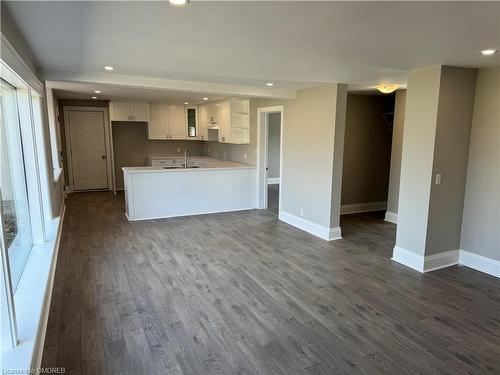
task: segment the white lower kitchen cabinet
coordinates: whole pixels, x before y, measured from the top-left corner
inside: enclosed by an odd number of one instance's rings
[[[251,209],[256,208],[256,177],[255,168],[246,166],[241,168],[189,169],[135,168],[124,168],[126,215],[130,221],[223,212]]]

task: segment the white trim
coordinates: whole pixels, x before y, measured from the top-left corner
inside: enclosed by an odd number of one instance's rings
[[[40,323],[35,343],[33,358],[31,368],[40,369],[42,359],[47,326],[50,310],[51,301],[56,268],[61,237],[66,207],[64,202],[61,211],[57,233],[54,246],[54,253],[52,258],[52,262],[48,278],[42,310],[42,314],[40,319]]]
[[[280,113],[280,150],[279,175],[282,176],[283,158],[283,139],[284,135],[283,131],[284,117],[284,105],[280,105],[276,106],[264,107],[257,108],[257,147],[256,192],[256,207],[260,209],[267,209],[267,173],[266,169],[267,163],[267,151],[268,129],[268,115],[271,113]],[[282,183],[279,184],[279,201],[278,210],[281,210],[282,196]]]
[[[386,211],[384,220],[388,222],[390,222],[394,224],[397,224],[398,218],[398,214],[393,212],[387,211]]]
[[[463,250],[460,251],[459,261],[461,265],[471,268],[484,273],[500,278],[500,261],[496,260]]]
[[[395,245],[392,260],[397,262],[423,273],[459,264],[485,273],[500,278],[500,261],[489,258],[463,250],[452,250],[427,256],[423,256]]]
[[[428,272],[456,265],[459,263],[459,259],[460,251],[458,250],[452,250],[444,252],[430,255],[425,257],[424,262],[424,272]]]
[[[114,161],[112,155],[112,143],[110,131],[111,125],[109,120],[108,107],[74,106],[63,106],[64,120],[67,160],[66,164],[67,166],[69,182],[68,180],[69,192],[75,192],[74,186],[73,171],[71,144],[71,130],[69,124],[69,111],[80,111],[103,112],[104,118],[105,145],[107,173],[107,187],[102,189],[87,189],[81,191],[100,190],[114,190],[114,166],[113,168]]]
[[[15,72],[16,79],[20,79],[23,83],[28,86],[40,96],[44,96],[44,86],[33,70],[34,67],[29,66],[2,32],[0,37],[1,41],[0,49],[2,52],[1,60],[9,67],[9,72]],[[4,21],[3,17],[1,21]],[[5,71],[1,72],[5,74]]]
[[[19,336],[19,344],[15,347],[2,352],[2,367],[10,369],[21,369],[25,371],[39,366],[43,349],[44,339],[47,321],[46,321],[50,308],[50,301],[57,258],[62,228],[64,209],[63,205],[61,216],[49,222],[49,241],[42,244],[33,246],[16,291],[14,298],[16,306],[16,314]]]
[[[279,215],[279,219],[291,225],[307,232],[328,241],[334,240],[341,239],[341,228],[339,227],[330,228],[324,227],[320,225],[308,220],[294,215],[284,211],[280,210]]]
[[[408,267],[423,273],[424,267],[424,257],[406,249],[396,245],[393,250],[393,255],[391,259]]]
[[[280,177],[269,178],[268,176],[267,180],[267,184],[270,185],[275,184],[279,184],[280,182]]]
[[[366,212],[379,211],[386,210],[387,206],[387,201],[379,201],[375,202],[369,202],[359,203],[353,204],[341,205],[340,213],[341,215]]]

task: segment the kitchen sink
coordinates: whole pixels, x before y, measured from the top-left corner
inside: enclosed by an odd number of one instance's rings
[[[200,166],[196,165],[189,165],[188,167],[180,166],[166,166],[162,168],[164,169],[187,169],[200,168]]]

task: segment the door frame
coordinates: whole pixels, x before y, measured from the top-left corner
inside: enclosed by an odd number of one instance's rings
[[[63,106],[66,148],[67,160],[66,167],[68,168],[69,186],[69,192],[75,192],[74,188],[71,141],[71,131],[69,123],[69,111],[76,111],[102,112],[104,119],[105,150],[106,156],[107,178],[107,186],[105,189],[112,190],[113,186],[112,174],[111,145],[110,125],[107,107],[74,106]],[[102,189],[95,189],[98,190],[104,190]]]
[[[280,164],[279,169],[280,173],[279,196],[279,200],[278,215],[281,209],[283,178],[282,174],[283,166],[283,139],[284,109],[284,105],[279,105],[277,106],[261,107],[257,109],[257,155],[256,198],[256,206],[260,209],[267,209],[268,204],[267,183],[267,172],[266,168],[267,164],[268,142],[269,114],[274,113],[280,113]]]

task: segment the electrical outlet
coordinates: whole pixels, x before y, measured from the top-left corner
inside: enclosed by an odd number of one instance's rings
[[[247,154],[245,152],[243,156],[244,156],[244,159],[247,159]]]
[[[180,153],[181,152],[181,148],[179,147],[177,147],[177,153]]]
[[[442,177],[440,173],[439,173],[437,174],[436,175],[435,180],[435,184],[438,185],[442,184],[441,183]]]
[[[304,215],[304,211],[301,207],[300,212],[300,216],[303,217]]]

